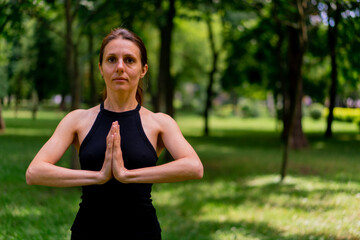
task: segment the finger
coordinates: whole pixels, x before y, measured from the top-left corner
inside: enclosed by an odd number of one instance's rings
[[[117,125],[116,128],[116,135],[115,142],[116,140],[116,145],[120,147],[120,142],[121,138],[120,131],[120,125]]]
[[[111,126],[106,139],[107,141],[107,145],[110,141],[111,135],[115,134],[114,133],[114,128],[115,124],[113,123]]]
[[[114,130],[110,130],[108,135],[106,139],[106,150],[110,150],[108,149],[113,146],[113,138],[114,134],[111,132]]]
[[[116,122],[118,121],[116,121],[112,123],[112,127],[111,131],[112,129],[112,133],[113,135],[116,131],[116,127],[118,123]]]
[[[113,148],[114,136],[113,134],[109,136],[107,143],[105,155],[105,160],[111,160],[112,158],[113,152]]]
[[[115,132],[114,136],[113,145],[113,153],[114,151],[116,155],[117,153],[118,155],[119,151],[121,151],[120,142],[120,134],[119,136],[118,132]]]

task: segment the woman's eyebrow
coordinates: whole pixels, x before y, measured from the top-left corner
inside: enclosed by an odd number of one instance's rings
[[[130,57],[136,57],[136,54],[130,53],[126,53],[122,55],[126,57],[132,56]],[[106,56],[117,56],[117,54],[115,53],[109,52],[111,53],[107,53]]]
[[[126,56],[129,57],[127,56],[136,57],[136,54],[130,53],[125,53],[124,56]]]

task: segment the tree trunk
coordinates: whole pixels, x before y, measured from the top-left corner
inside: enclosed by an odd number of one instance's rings
[[[73,110],[79,108],[80,104],[80,96],[79,79],[76,75],[76,71],[75,67],[76,67],[75,59],[74,46],[72,32],[72,26],[74,18],[74,16],[71,10],[71,0],[65,0],[64,3],[66,19],[66,39],[65,46],[67,74],[67,80],[68,80],[70,84],[69,85],[71,89],[71,110]]]
[[[288,83],[285,75],[286,69],[286,64],[284,60],[282,48],[283,48],[283,44],[285,40],[285,32],[282,28],[282,24],[278,17],[279,12],[278,8],[279,8],[279,0],[274,0],[273,3],[272,14],[275,19],[276,29],[276,33],[278,37],[278,40],[276,44],[275,51],[276,60],[277,68],[277,73],[278,81],[281,87],[277,90],[278,92],[274,91],[274,98],[277,103],[277,96],[280,94],[282,97],[282,108],[280,113],[276,107],[276,116],[278,120],[282,119],[283,123],[283,130],[281,136],[281,138],[284,142],[285,138],[285,132],[287,132],[288,124],[286,115],[289,111],[289,102]]]
[[[73,61],[74,67],[73,66],[74,71],[73,82],[72,91],[73,89],[72,104],[72,110],[78,109],[80,108],[81,100],[82,87],[81,80],[79,72],[78,56],[79,54],[77,45],[73,45],[73,53],[74,51],[73,57],[74,57]]]
[[[66,55],[67,77],[70,84],[69,85],[71,89],[71,110],[74,110],[80,107],[80,93],[79,95],[80,87],[79,78],[77,72],[77,66],[75,60],[76,53],[75,51],[72,34],[73,15],[71,9],[71,0],[65,0],[64,4],[65,8],[66,18],[66,41],[65,45]],[[71,150],[70,166],[74,169],[78,169],[79,167],[77,152],[72,145]]]
[[[89,26],[88,31],[88,35],[87,33],[88,39],[88,45],[89,65],[89,75],[90,95],[90,102],[92,106],[96,105],[96,104],[98,101],[98,96],[96,88],[96,83],[94,74],[95,66],[94,68],[93,54],[94,50],[93,49],[93,34],[91,26]]]
[[[2,100],[0,97],[0,133],[5,131],[6,127],[5,122],[3,118],[2,111]]]
[[[333,16],[332,11],[333,12],[331,7],[329,3],[328,6],[328,14],[329,18],[328,31],[328,44],[330,52],[331,60],[331,84],[329,94],[329,101],[330,99],[329,106],[329,114],[327,120],[327,128],[325,133],[325,137],[329,138],[332,137],[332,123],[334,118],[333,111],[335,107],[336,96],[337,88],[338,77],[336,57],[337,30],[341,12],[340,11],[340,6],[339,1],[336,1],[336,7],[334,21],[334,26],[331,26],[330,21],[330,16]]]
[[[296,101],[296,109],[295,116],[294,116],[292,129],[291,136],[289,144],[290,144],[291,148],[296,149],[302,149],[307,147],[308,146],[308,142],[302,128],[302,95],[303,97],[302,90],[302,80],[301,82],[298,91],[298,95],[297,93],[298,98]]]
[[[289,99],[289,114],[287,114],[288,128],[287,133],[290,137],[290,146],[295,149],[304,148],[308,146],[307,140],[302,130],[302,108],[303,86],[302,72],[303,58],[306,50],[307,42],[307,29],[305,19],[304,7],[306,4],[306,0],[297,0],[298,18],[298,22],[297,27],[288,27],[289,40],[288,55],[288,73],[289,87],[288,91]]]
[[[35,120],[37,119],[37,114],[39,107],[39,99],[37,91],[34,89],[32,92],[32,105],[33,103],[32,112],[32,119]]]
[[[211,24],[211,16],[209,13],[206,17],[206,22],[208,30],[208,35],[211,49],[211,53],[213,58],[211,71],[209,73],[209,81],[207,87],[207,94],[204,113],[204,119],[205,123],[204,130],[204,135],[207,136],[209,135],[209,110],[210,112],[212,106],[213,88],[214,80],[214,76],[217,70],[217,65],[218,53],[215,48],[215,44],[213,32]]]
[[[160,47],[159,64],[157,86],[156,96],[153,100],[154,110],[156,112],[164,112],[168,114],[173,117],[174,115],[174,111],[173,102],[175,86],[174,78],[171,77],[170,69],[171,65],[171,52],[172,34],[174,26],[173,20],[175,16],[176,12],[175,5],[175,0],[169,0],[169,8],[168,8],[165,21],[159,21],[160,37]],[[165,150],[164,162],[168,162],[171,161],[172,157],[170,153]],[[161,13],[163,5],[162,1],[158,1],[158,8]]]
[[[157,99],[155,109],[156,112],[160,111],[165,112],[171,116],[175,115],[174,114],[173,102],[174,90],[175,85],[172,78],[170,73],[171,59],[171,46],[173,26],[173,19],[175,16],[175,0],[169,0],[169,8],[167,14],[167,18],[165,24],[160,26],[161,43],[160,56],[159,66]]]
[[[66,100],[65,102],[66,95],[67,94],[63,93],[61,95],[61,101],[59,105],[59,109],[62,111],[66,111]]]
[[[21,74],[15,76],[16,89],[15,90],[15,105],[14,114],[16,119],[18,116],[19,107],[21,99],[22,87],[23,86],[22,81],[22,77],[19,75],[23,75]]]
[[[307,31],[304,8],[306,8],[306,0],[297,0],[297,27],[291,26],[288,27],[288,36],[289,40],[288,47],[288,60],[289,100],[289,111],[284,118],[287,122],[287,128],[284,127],[284,146],[283,159],[280,172],[281,176],[281,182],[283,181],[286,175],[288,162],[288,155],[290,147],[299,149],[307,147],[307,140],[302,130],[301,118],[302,114],[301,103],[303,86],[302,79],[302,72],[303,58],[306,50],[307,40]]]
[[[71,7],[71,0],[65,0],[64,5],[65,3],[66,23],[65,47],[66,61],[66,67],[67,72],[66,77],[70,84],[69,87],[73,88],[74,74],[73,52],[72,45],[73,47],[72,28]],[[71,90],[71,95],[73,98],[73,89],[72,88]]]

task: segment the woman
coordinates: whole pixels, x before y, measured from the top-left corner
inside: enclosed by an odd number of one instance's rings
[[[79,210],[72,227],[72,239],[110,239],[140,240],[161,239],[161,231],[151,199],[151,191],[152,183],[172,182],[203,178],[203,166],[195,151],[185,139],[175,121],[167,115],[160,113],[154,113],[141,106],[142,102],[141,80],[146,74],[148,69],[146,49],[141,39],[135,34],[126,29],[117,28],[104,38],[100,51],[99,62],[99,69],[106,85],[106,97],[103,103],[88,110],[76,110],[70,113],[60,122],[53,135],[41,149],[30,164],[26,173],[26,179],[28,184],[62,187],[82,186],[82,199]],[[76,170],[60,167],[55,165],[72,143],[78,151],[82,170]],[[175,160],[168,163],[156,166],[156,162],[160,153],[165,147]]]

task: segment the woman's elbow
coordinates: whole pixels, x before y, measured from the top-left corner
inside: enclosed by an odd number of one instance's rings
[[[198,177],[197,175],[198,179],[202,179],[204,174],[204,168],[202,164],[200,162],[200,166],[198,170]]]
[[[28,185],[32,185],[36,184],[34,182],[34,171],[32,167],[30,165],[27,170],[25,176],[26,174],[26,182]]]
[[[194,179],[201,179],[203,178],[204,170],[202,163],[200,161],[194,166],[193,170],[194,169],[193,175]]]

